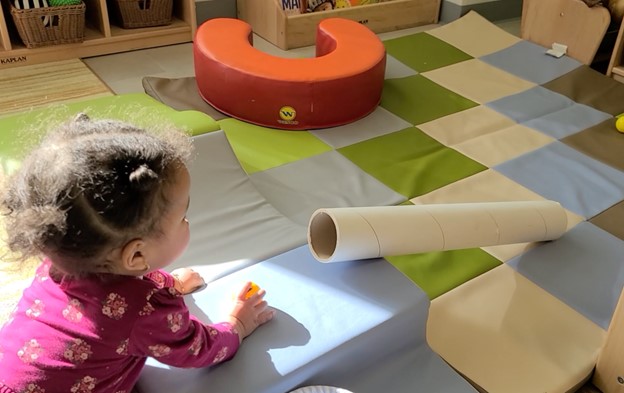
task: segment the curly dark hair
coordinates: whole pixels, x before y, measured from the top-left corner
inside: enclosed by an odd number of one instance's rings
[[[34,256],[46,256],[51,259],[55,267],[66,274],[80,275],[92,272],[113,271],[106,261],[107,253],[134,238],[152,234],[159,230],[159,220],[168,207],[165,192],[167,185],[172,183],[176,168],[187,163],[192,151],[191,138],[186,134],[177,130],[155,133],[116,120],[92,120],[82,114],[49,133],[24,161],[18,171],[9,178],[0,200],[4,215],[9,249],[23,259]]]

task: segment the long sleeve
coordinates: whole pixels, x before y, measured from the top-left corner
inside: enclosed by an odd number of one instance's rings
[[[172,294],[170,290],[163,288],[153,294],[149,299],[142,313],[136,320],[129,339],[127,350],[130,355],[153,357],[163,363],[178,367],[206,367],[232,358],[238,349],[239,345],[239,336],[234,326],[228,323],[210,324],[204,324],[191,315],[182,297]]]
[[[153,272],[143,277],[103,275],[54,279],[47,273],[51,262],[43,261],[30,287],[26,289],[11,320],[0,331],[0,392],[9,389],[15,392],[88,392],[109,393],[130,392],[138,379],[147,357],[154,357],[166,364],[182,367],[205,367],[231,358],[237,351],[239,344],[238,334],[230,324],[205,325],[190,315],[182,297],[173,287],[174,277],[163,271]]]

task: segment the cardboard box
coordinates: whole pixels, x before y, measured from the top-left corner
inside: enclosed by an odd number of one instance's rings
[[[367,5],[381,2],[382,1],[390,1],[388,0],[303,0],[304,3],[307,3],[306,12],[316,12],[323,11],[331,9],[335,9],[346,8],[363,5]],[[282,0],[282,4],[283,2],[289,0]]]
[[[307,0],[278,0],[281,4],[282,9],[286,15],[294,15],[304,13],[306,10],[306,6]]]
[[[317,25],[323,18],[338,17],[354,20],[365,25],[377,33],[385,32],[434,23],[438,22],[441,0],[393,0],[353,7],[333,9],[327,11],[288,15],[282,8],[282,0],[237,0],[237,10],[238,18],[245,21],[251,25],[254,32],[266,40],[284,50],[306,46],[314,45],[315,41]]]

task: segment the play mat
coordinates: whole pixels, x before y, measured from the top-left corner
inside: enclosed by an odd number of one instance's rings
[[[387,52],[386,76],[380,106],[367,117],[345,126],[309,131],[287,131],[265,128],[221,115],[207,107],[189,86],[193,79],[148,82],[150,94],[107,98],[106,105],[132,104],[157,111],[164,118],[195,131],[196,156],[190,167],[193,183],[189,217],[192,233],[191,246],[175,266],[195,266],[211,283],[206,290],[187,297],[187,304],[202,321],[217,321],[224,311],[222,299],[244,280],[252,280],[267,290],[267,300],[277,311],[276,319],[249,337],[233,360],[212,369],[176,369],[150,359],[138,386],[142,392],[193,392],[284,393],[306,385],[338,386],[357,393],[476,392],[471,382],[488,392],[571,392],[591,375],[624,282],[624,135],[616,131],[613,118],[624,111],[624,86],[568,57],[557,59],[544,54],[547,49],[510,35],[473,12],[458,20],[432,30],[384,41]],[[326,207],[513,201],[557,200],[565,209],[569,228],[559,240],[537,244],[518,244],[323,264],[313,259],[306,244],[307,221],[316,209]],[[3,130],[21,125],[27,115],[0,121]],[[4,131],[0,138],[10,155]]]

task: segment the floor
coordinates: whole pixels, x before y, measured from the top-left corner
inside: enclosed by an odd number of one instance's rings
[[[194,76],[192,48],[192,43],[181,44],[89,58],[83,60],[102,80],[115,94],[144,92],[141,81],[144,76],[155,76],[167,78],[176,78]],[[287,51],[282,50],[258,36],[254,36],[254,46],[258,49],[280,57],[314,57],[314,47],[299,48]],[[385,33],[378,35],[383,39],[388,39],[430,29],[437,25],[427,25],[394,32]],[[511,33],[520,36],[520,18],[496,22],[498,26]]]

